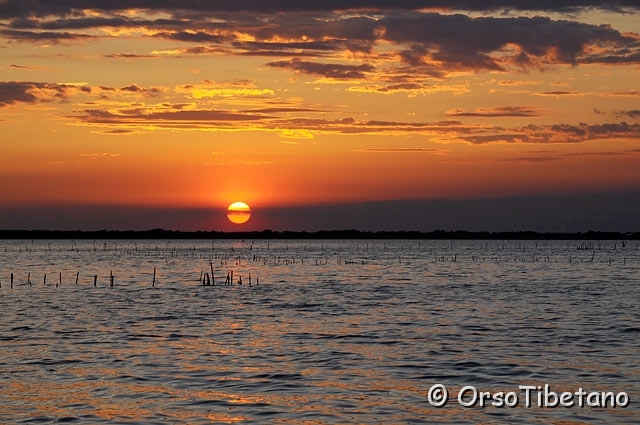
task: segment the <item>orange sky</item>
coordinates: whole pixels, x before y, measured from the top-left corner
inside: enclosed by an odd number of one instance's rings
[[[370,2],[371,8],[334,11],[328,2],[311,2],[294,10],[279,9],[267,2],[185,2],[180,8],[151,1],[114,1],[106,8],[101,2],[61,0],[55,8],[38,1],[29,4],[8,0],[0,3],[0,207],[99,205],[165,208],[210,208],[224,211],[232,201],[243,200],[255,209],[390,200],[462,199],[640,190],[640,20],[632,2],[616,2],[627,14],[602,2],[584,2],[585,8],[529,10],[536,2],[508,2],[512,10],[484,9],[482,0],[469,9],[454,7],[465,2]]]

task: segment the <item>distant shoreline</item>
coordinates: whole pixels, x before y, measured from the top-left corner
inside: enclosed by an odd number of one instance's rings
[[[361,231],[357,230],[303,231],[276,231],[270,230],[239,232],[205,231],[177,231],[161,229],[154,229],[145,231],[119,230],[78,231],[55,230],[0,230],[0,239],[178,239],[302,239],[306,240],[321,239],[421,239],[441,240],[445,239],[466,240],[640,240],[640,232],[630,232],[626,233],[593,231],[564,233],[552,232],[519,231],[501,232],[448,231],[438,230],[430,232],[410,231]]]

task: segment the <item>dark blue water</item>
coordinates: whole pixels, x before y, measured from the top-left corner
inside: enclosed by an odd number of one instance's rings
[[[370,423],[539,423],[543,424],[632,423],[640,422],[640,252],[635,242],[594,242],[591,249],[578,249],[581,242],[519,241],[1,241],[0,246],[0,423],[79,423],[168,424],[251,423],[359,424]],[[544,385],[559,396],[566,391],[572,407],[545,407]],[[436,408],[439,387],[448,389],[448,403]],[[214,268],[215,286],[202,286],[201,279]],[[499,393],[507,394],[512,407],[498,407]],[[491,395],[471,406],[475,392]],[[523,386],[533,386],[529,408]],[[223,285],[232,270],[234,285]],[[601,393],[611,393],[602,407]]]

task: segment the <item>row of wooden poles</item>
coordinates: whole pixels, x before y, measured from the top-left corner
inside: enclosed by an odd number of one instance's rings
[[[215,286],[215,280],[213,264],[211,261],[210,266],[211,273],[202,271],[199,280],[203,286]],[[223,285],[234,285],[234,270],[229,270]],[[109,274],[109,280],[110,288],[114,286],[115,277],[112,270]],[[14,273],[10,273],[10,288],[14,290]],[[55,285],[58,288],[62,283],[62,272],[59,272],[58,277],[59,278]],[[156,266],[153,270],[152,287],[155,287],[156,279]],[[26,285],[32,286],[31,272],[28,272]],[[98,278],[98,274],[93,274],[93,286],[97,288]],[[251,274],[249,271],[247,282],[250,287],[252,286],[253,282]],[[237,280],[235,283],[238,285],[243,285],[242,275],[239,275]],[[77,271],[75,278],[75,285],[79,284],[80,271]],[[43,277],[43,285],[47,286],[47,274],[45,273]],[[255,285],[259,285],[259,278],[256,278]],[[0,281],[0,288],[2,288],[2,281]]]
[[[215,277],[213,264],[211,261],[209,262],[211,274],[207,271],[202,270],[200,276],[199,280],[203,286],[215,286]],[[227,274],[223,285],[234,285],[234,270],[228,270]],[[250,272],[248,272],[248,279],[247,279],[249,287],[253,286],[252,285],[252,277]],[[242,275],[239,275],[236,284],[239,285],[243,285]],[[259,278],[257,276],[255,284],[258,285],[259,283]]]
[[[110,271],[109,279],[110,287],[113,287],[115,278],[112,271]],[[27,277],[27,284],[31,288],[33,284],[31,278],[31,272],[28,272]],[[55,285],[57,288],[62,284],[62,272],[58,273],[59,278]],[[14,273],[10,273],[10,288],[13,289],[14,287]],[[93,276],[93,286],[97,288],[98,276],[99,275],[95,274]],[[78,271],[75,278],[75,285],[79,285],[79,280],[80,272]],[[152,285],[155,286],[156,274],[156,270],[154,266],[153,279]],[[45,273],[43,277],[43,285],[47,286],[47,274]],[[2,281],[0,281],[0,288],[2,288]]]

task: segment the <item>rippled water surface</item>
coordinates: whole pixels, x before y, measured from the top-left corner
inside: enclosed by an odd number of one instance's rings
[[[138,424],[281,423],[301,424],[390,423],[540,423],[544,424],[635,423],[640,422],[640,253],[637,242],[511,241],[0,241],[0,423],[109,423]],[[532,405],[527,408],[520,385],[545,386],[556,392],[609,392],[629,399],[628,407],[577,406],[552,408],[537,405],[538,390],[532,391]],[[457,396],[464,386],[491,393],[514,392],[518,399],[515,407],[462,406]],[[448,389],[449,401],[440,408],[429,402],[429,391],[438,383]],[[213,267],[214,286],[202,286],[204,280]],[[233,270],[233,286],[224,283]],[[473,392],[469,389],[462,401],[469,402]]]

